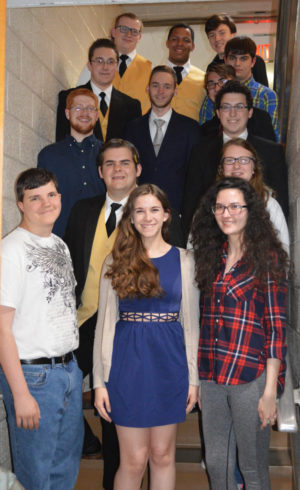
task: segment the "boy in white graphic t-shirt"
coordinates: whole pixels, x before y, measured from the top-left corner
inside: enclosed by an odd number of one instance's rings
[[[3,394],[8,420],[14,471],[24,487],[29,490],[70,490],[74,488],[80,463],[83,434],[81,398],[82,373],[78,367],[73,352],[78,346],[78,331],[75,301],[75,280],[68,248],[62,240],[52,233],[52,228],[60,213],[61,203],[56,177],[50,172],[41,168],[32,168],[21,173],[16,182],[17,205],[22,215],[21,224],[2,240],[2,262],[0,316],[0,388]]]

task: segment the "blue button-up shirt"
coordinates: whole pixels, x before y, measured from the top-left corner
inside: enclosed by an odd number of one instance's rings
[[[63,237],[70,212],[74,204],[79,200],[105,193],[105,186],[99,175],[96,162],[96,158],[99,152],[102,143],[93,135],[87,137],[79,144],[72,136],[68,135],[64,140],[47,146],[38,154],[38,167],[46,168],[55,174],[58,180],[59,190],[62,196],[62,208],[61,213],[54,225],[53,232],[59,236]]]

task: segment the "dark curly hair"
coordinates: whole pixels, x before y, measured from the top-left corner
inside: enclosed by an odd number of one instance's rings
[[[157,269],[151,262],[144,246],[140,235],[135,228],[132,222],[135,202],[141,196],[145,196],[150,194],[156,197],[160,202],[164,211],[170,213],[170,207],[166,195],[160,188],[153,184],[143,184],[132,191],[123,212],[122,218],[119,224],[119,230],[112,251],[113,262],[105,276],[111,279],[113,288],[116,290],[120,298],[148,297],[161,296],[163,291],[159,283],[159,274]],[[162,236],[165,241],[168,241],[168,227],[172,217],[169,216],[162,226]]]
[[[282,279],[289,266],[288,256],[276,235],[263,202],[251,185],[243,179],[233,177],[222,179],[212,186],[201,200],[199,207],[194,216],[191,233],[195,257],[196,271],[195,279],[200,289],[208,295],[211,291],[212,285],[221,268],[221,256],[222,248],[227,238],[218,226],[211,208],[215,205],[217,196],[220,191],[226,189],[237,189],[242,192],[248,211],[248,216],[243,238],[244,256],[247,265],[250,271],[255,271],[255,275],[261,287],[266,286],[268,275],[277,283]]]

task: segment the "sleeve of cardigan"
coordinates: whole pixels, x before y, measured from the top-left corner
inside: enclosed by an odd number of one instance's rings
[[[199,384],[198,367],[198,348],[200,328],[199,327],[200,314],[199,307],[199,299],[200,293],[194,279],[195,273],[195,269],[193,253],[190,251],[181,250],[182,290],[182,301],[183,325],[186,351],[189,373],[189,383],[196,386]]]
[[[111,280],[104,277],[108,267],[111,261],[111,254],[105,260],[102,269],[100,282],[100,286],[99,303],[97,321],[96,325],[95,334],[93,353],[93,387],[96,388],[105,386],[104,379],[104,370],[102,356],[102,350],[103,334],[108,305],[109,291],[112,290]]]

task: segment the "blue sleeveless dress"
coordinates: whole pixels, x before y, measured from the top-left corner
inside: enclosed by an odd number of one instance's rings
[[[150,427],[177,423],[185,421],[185,413],[188,390],[188,370],[184,339],[184,333],[180,321],[131,321],[119,320],[116,325],[111,370],[107,385],[111,406],[111,411],[110,415],[114,423],[121,426],[134,427]],[[162,297],[125,299],[120,301],[119,306],[120,312],[151,313],[179,313],[181,300],[181,275],[179,250],[173,247],[163,257],[150,259],[159,272],[160,284],[165,293]]]

